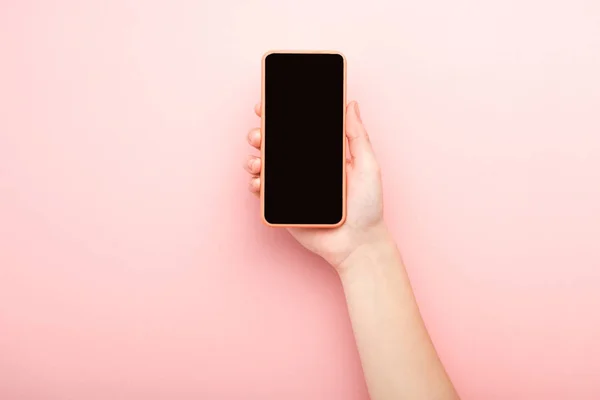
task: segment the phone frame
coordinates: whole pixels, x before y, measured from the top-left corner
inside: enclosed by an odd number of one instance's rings
[[[263,223],[270,227],[299,228],[337,228],[345,223],[347,215],[347,195],[346,168],[347,158],[346,151],[347,143],[345,131],[346,127],[346,90],[347,64],[346,57],[340,51],[316,50],[272,50],[265,53],[262,58],[261,101],[261,185],[260,193],[261,217]],[[264,177],[266,169],[265,154],[266,141],[265,126],[266,113],[265,100],[266,68],[266,58],[272,54],[332,54],[341,56],[343,61],[343,94],[342,98],[343,104],[343,120],[341,137],[343,150],[342,157],[342,177],[343,181],[342,218],[338,223],[334,224],[273,224],[267,221],[265,217],[265,203],[264,199],[265,181]]]

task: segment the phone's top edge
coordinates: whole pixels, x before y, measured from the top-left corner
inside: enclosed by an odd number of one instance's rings
[[[265,52],[262,58],[264,62],[269,55],[278,54],[308,54],[321,55],[319,54],[328,55],[337,55],[341,56],[345,63],[346,57],[342,52],[335,50],[270,50]]]

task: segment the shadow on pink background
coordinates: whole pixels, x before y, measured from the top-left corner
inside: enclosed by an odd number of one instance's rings
[[[240,165],[247,152],[245,133],[258,123],[251,106],[259,99],[261,53],[272,48],[343,50],[349,61],[349,98],[358,100],[384,171],[387,218],[401,246],[430,333],[463,399],[599,399],[600,391],[600,5],[596,0],[552,1],[303,1],[5,1],[0,2],[0,392],[2,400],[65,399],[367,399],[339,281],[325,263],[301,250],[283,231],[264,228],[259,221],[257,200],[247,193],[247,178]]]

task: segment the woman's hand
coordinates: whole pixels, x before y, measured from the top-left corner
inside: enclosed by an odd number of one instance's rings
[[[370,397],[374,400],[403,399],[423,399],[458,400],[457,395],[435,351],[420,315],[399,251],[383,221],[382,189],[379,168],[356,104],[352,102],[346,108],[346,135],[351,156],[347,164],[347,218],[344,224],[337,228],[293,228],[288,230],[304,247],[321,256],[336,268],[341,279]],[[253,175],[249,189],[256,194],[260,193],[261,159],[256,157],[249,157],[246,162],[246,170]],[[253,129],[248,136],[250,144],[258,149],[261,145],[261,129]],[[260,108],[256,107],[255,112],[260,116]]]
[[[344,224],[337,228],[289,228],[290,233],[307,249],[321,256],[340,272],[343,268],[343,262],[358,248],[387,238],[387,232],[383,220],[383,208],[381,178],[379,167],[366,131],[361,120],[357,102],[351,102],[346,109],[346,132],[350,153],[350,157],[347,162],[347,218]],[[250,190],[259,196],[261,183],[260,173],[261,169],[261,161],[260,157],[249,156],[245,163],[245,168],[252,176],[250,184]],[[262,137],[260,128],[255,128],[248,133],[248,141],[254,147],[260,150]],[[261,114],[260,106],[256,105],[255,111],[260,118]]]

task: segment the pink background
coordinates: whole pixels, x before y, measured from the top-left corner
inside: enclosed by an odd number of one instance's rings
[[[259,98],[261,53],[272,48],[339,49],[348,57],[349,98],[358,100],[384,171],[387,219],[401,246],[430,333],[463,399],[600,399],[600,3],[596,0],[323,1],[31,1],[1,0],[0,11],[0,399],[26,399],[367,399],[339,280],[323,262],[299,248],[284,231],[261,226],[257,200],[247,193],[247,178],[240,165],[248,150],[245,133],[259,122],[251,108]]]

